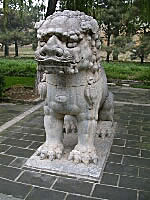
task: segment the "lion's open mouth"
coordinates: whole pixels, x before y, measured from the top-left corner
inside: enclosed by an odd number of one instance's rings
[[[59,73],[57,72],[62,73],[77,73],[77,68],[76,70],[77,63],[72,60],[68,60],[62,59],[61,60],[56,58],[46,58],[42,59],[36,58],[35,60],[37,61],[39,65],[43,67],[43,69],[47,71],[49,73]]]
[[[57,67],[62,66],[66,66],[67,67],[71,65],[71,64],[75,64],[76,62],[74,60],[68,59],[69,60],[65,59],[61,59],[53,58],[48,58],[40,59],[36,58],[35,60],[40,64],[42,65],[57,66],[55,67],[59,66]]]

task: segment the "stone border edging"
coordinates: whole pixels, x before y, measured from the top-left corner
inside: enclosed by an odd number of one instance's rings
[[[145,106],[149,107],[150,105],[150,104],[146,104],[136,103],[128,102],[118,101],[114,101],[115,104],[121,104],[130,105],[141,106]]]
[[[1,126],[0,127],[0,132],[1,132],[13,125],[24,118],[28,115],[32,113],[37,110],[44,105],[44,102],[43,102],[39,104],[35,106],[34,106],[28,110],[19,115],[11,120],[7,122]]]

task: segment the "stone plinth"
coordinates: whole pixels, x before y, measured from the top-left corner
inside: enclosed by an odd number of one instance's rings
[[[56,159],[52,161],[48,160],[50,159],[45,159],[41,160],[39,156],[36,156],[36,152],[31,158],[30,157],[24,166],[40,169],[43,171],[48,171],[46,172],[54,173],[60,175],[72,176],[81,178],[92,179],[97,180],[101,178],[102,172],[105,166],[105,163],[110,151],[115,131],[116,126],[115,122],[112,128],[112,123],[108,121],[109,122],[104,122],[98,126],[97,134],[95,140],[95,145],[98,157],[98,161],[97,165],[91,163],[88,165],[83,164],[85,163],[79,163],[77,164],[72,161],[69,161],[68,158],[70,152],[74,147],[77,143],[77,134],[73,134],[65,135],[64,140],[64,146],[65,148],[63,156],[60,160]],[[99,126],[101,126],[100,130]],[[106,133],[105,135],[103,134]]]

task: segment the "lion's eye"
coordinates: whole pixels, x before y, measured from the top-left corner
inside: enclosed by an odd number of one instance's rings
[[[68,42],[67,45],[68,48],[73,48],[77,47],[77,43],[75,42]]]

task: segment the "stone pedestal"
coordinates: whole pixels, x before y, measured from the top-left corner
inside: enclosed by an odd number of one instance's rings
[[[36,152],[31,158],[29,158],[25,164],[25,166],[38,169],[52,173],[60,175],[65,175],[71,177],[85,178],[86,179],[99,180],[101,177],[103,169],[104,169],[106,160],[109,154],[116,128],[116,124],[115,122],[112,127],[112,122],[106,121],[105,121],[100,124],[98,124],[97,134],[95,138],[95,145],[98,157],[98,161],[97,165],[91,163],[88,165],[82,164],[84,163],[79,163],[77,164],[72,161],[68,161],[68,157],[70,152],[74,147],[77,143],[77,134],[73,134],[65,135],[64,140],[64,146],[65,148],[63,156],[60,160],[56,159],[52,161],[48,160],[50,159],[45,159],[41,160],[39,156],[36,156]]]

